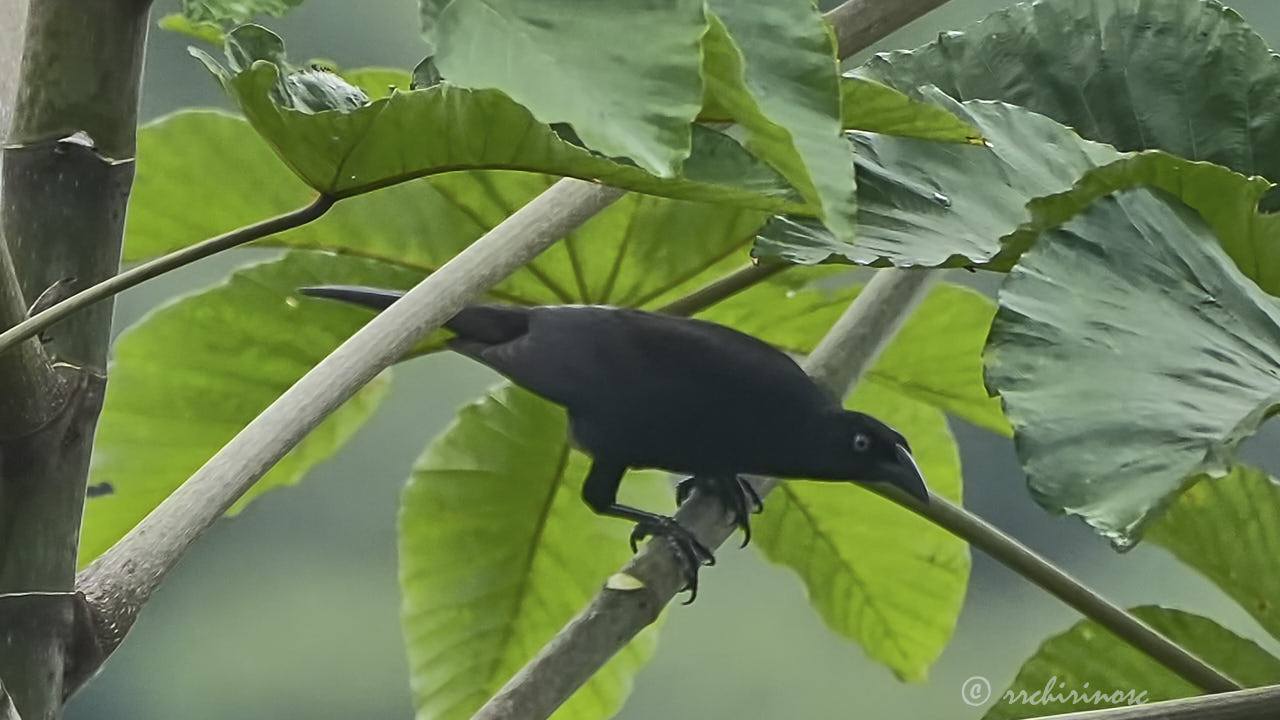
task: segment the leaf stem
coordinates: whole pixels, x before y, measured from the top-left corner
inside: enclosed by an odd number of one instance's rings
[[[760,262],[747,265],[723,276],[684,296],[677,299],[658,309],[662,313],[685,316],[692,315],[756,284],[792,266],[790,263],[776,262]]]
[[[320,195],[311,203],[293,211],[245,226],[143,263],[119,273],[35,314],[0,333],[0,355],[18,344],[40,333],[60,320],[84,308],[162,274],[225,250],[314,221],[330,209],[336,201],[331,195]]]

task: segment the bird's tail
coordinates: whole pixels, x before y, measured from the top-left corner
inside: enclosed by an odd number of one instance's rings
[[[449,343],[455,350],[464,351],[462,346],[469,343],[481,347],[496,345],[513,340],[528,331],[528,308],[493,305],[477,305],[465,308],[444,323],[445,327],[456,333],[459,337]],[[337,300],[367,307],[377,310],[384,310],[403,295],[403,291],[357,286],[326,285],[300,288],[299,293],[306,296]]]
[[[299,288],[299,293],[306,296],[338,300],[347,302],[379,310],[385,309],[402,296],[405,292],[399,291],[360,286],[349,286],[328,285]]]

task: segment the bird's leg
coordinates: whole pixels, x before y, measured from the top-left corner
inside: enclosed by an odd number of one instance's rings
[[[699,475],[690,477],[680,482],[676,489],[678,505],[682,505],[694,489],[718,499],[731,518],[733,523],[743,531],[744,537],[741,547],[746,547],[751,537],[749,514],[758,513],[763,509],[762,501],[752,485],[739,475],[733,475]]]
[[[691,532],[679,525],[673,517],[660,515],[617,503],[616,498],[618,486],[625,471],[625,466],[594,461],[583,486],[583,499],[596,513],[631,520],[637,523],[630,538],[633,552],[637,550],[639,541],[647,536],[662,536],[672,544],[681,563],[685,582],[684,589],[691,592],[686,604],[692,603],[697,594],[697,573],[701,565],[714,565],[714,555]]]

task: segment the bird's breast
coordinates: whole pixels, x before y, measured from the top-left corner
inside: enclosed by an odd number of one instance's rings
[[[633,467],[655,467],[678,473],[696,474],[760,472],[763,466],[773,467],[776,457],[793,451],[791,438],[801,421],[797,419],[768,416],[745,417],[739,414],[710,412],[705,409],[691,409],[687,412],[654,414],[636,406],[629,412],[616,408],[607,413],[570,413],[570,430],[576,444],[595,458],[604,458]]]

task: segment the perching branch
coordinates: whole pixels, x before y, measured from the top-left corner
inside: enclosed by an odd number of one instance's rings
[[[1034,720],[1272,720],[1280,707],[1280,684],[1265,687],[1166,701],[1134,706],[1092,710],[1042,717]]]
[[[573,179],[561,180],[480,238],[359,330],[268,407],[122,539],[78,575],[77,584],[94,612],[104,653],[109,655],[129,631],[142,607],[195,540],[310,431],[375,376],[473,300],[624,194],[622,190]]]
[[[335,199],[327,195],[320,195],[312,203],[293,211],[234,230],[148,261],[99,282],[44,310],[0,333],[0,358],[10,348],[42,332],[58,321],[84,308],[160,275],[222,251],[308,223],[322,216],[335,203]]]

